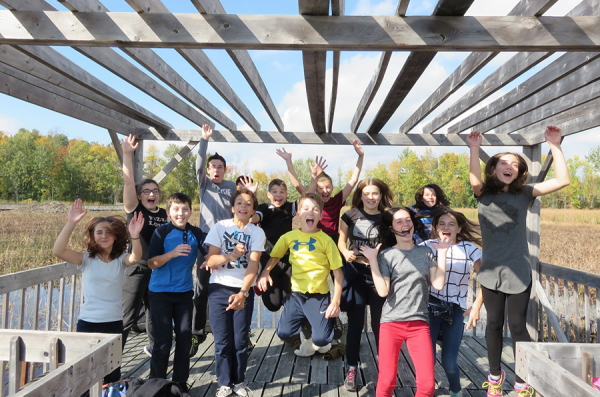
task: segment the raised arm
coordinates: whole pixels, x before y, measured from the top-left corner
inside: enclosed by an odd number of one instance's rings
[[[142,256],[142,247],[140,241],[140,234],[144,224],[144,218],[141,212],[136,212],[138,213],[134,213],[129,225],[129,231],[132,247],[132,252],[124,258],[125,265],[131,265],[135,264],[141,260]]]
[[[304,195],[307,191],[307,190],[300,182],[295,171],[292,160],[292,153],[285,150],[285,148],[280,149],[276,149],[276,153],[285,160],[292,184],[296,189],[300,195]]]
[[[133,171],[133,153],[138,148],[138,144],[135,139],[135,135],[130,135],[122,141],[123,164],[123,177],[124,181],[123,198],[123,203],[124,209],[127,213],[131,213],[137,206],[139,202],[137,195]]]
[[[310,193],[315,193],[317,189],[317,183],[318,179],[327,167],[326,160],[322,157],[317,156],[315,159],[315,163],[310,162],[311,176],[311,181],[306,191]]]
[[[79,251],[74,251],[67,248],[68,243],[71,235],[78,222],[87,214],[87,210],[83,210],[81,200],[77,199],[71,206],[68,212],[67,222],[60,233],[55,242],[52,251],[53,255],[68,263],[79,265],[81,265],[83,260],[83,253]]]
[[[362,168],[363,164],[364,156],[364,151],[359,140],[354,139],[352,143],[357,154],[358,154],[358,158],[354,169],[351,178],[343,189],[342,191],[343,193],[342,201],[345,202],[347,198],[350,194],[358,182]]]
[[[476,196],[480,196],[482,192],[483,187],[483,183],[481,179],[481,167],[479,157],[479,149],[482,142],[482,136],[480,132],[476,131],[472,131],[467,138],[467,143],[470,149],[470,161],[469,159],[470,169],[469,180],[473,191]]]
[[[390,286],[390,277],[383,277],[380,271],[379,264],[377,258],[381,244],[379,244],[374,248],[363,246],[359,248],[361,252],[368,260],[370,265],[373,281],[378,294],[381,297],[385,297],[389,294]]]
[[[555,192],[569,185],[570,183],[570,178],[568,170],[567,163],[561,148],[561,130],[554,126],[548,126],[546,129],[544,134],[547,142],[550,147],[553,158],[553,165],[555,173],[555,177],[551,179],[534,185],[533,194],[533,198]]]
[[[206,165],[207,155],[208,141],[212,135],[213,131],[211,127],[205,124],[202,130],[202,137],[198,149],[198,155],[196,159],[196,173],[199,185],[202,183],[206,174]]]

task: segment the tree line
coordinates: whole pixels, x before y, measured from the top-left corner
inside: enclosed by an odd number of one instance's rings
[[[0,170],[0,200],[18,202],[55,200],[68,202],[80,197],[84,202],[106,203],[120,203],[122,198],[122,175],[121,166],[112,144],[104,145],[77,139],[69,139],[63,134],[53,132],[43,135],[36,130],[20,129],[13,137],[0,131],[0,156],[2,163]],[[413,205],[415,191],[424,184],[435,183],[442,187],[454,207],[476,207],[476,201],[470,188],[468,155],[449,152],[436,157],[429,148],[422,156],[407,147],[389,164],[379,163],[375,165],[367,160],[360,178],[375,177],[385,181],[390,187],[398,204]],[[600,208],[600,147],[595,147],[585,157],[576,156],[567,160],[572,184],[554,194],[542,197],[542,206],[554,208]],[[161,188],[165,193],[184,192],[198,202],[198,186],[195,173],[196,154],[189,154],[161,183]],[[281,160],[282,170],[273,173],[251,170],[246,165],[228,165],[226,179],[234,180],[239,174],[250,174],[260,185],[259,202],[268,202],[265,190],[270,180],[277,178],[283,179],[288,185],[290,199],[297,199],[297,193],[291,184],[285,165]],[[149,145],[144,160],[144,178],[152,178],[180,151],[180,147],[171,143],[162,154],[155,145]],[[300,181],[307,186],[310,179],[310,163],[312,159],[300,158],[293,162]],[[351,170],[337,169],[336,191],[342,189],[351,176]],[[552,169],[547,177],[552,177]]]

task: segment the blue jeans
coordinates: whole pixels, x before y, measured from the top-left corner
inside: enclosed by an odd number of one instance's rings
[[[192,334],[191,328],[193,305],[193,291],[183,292],[155,292],[149,291],[150,309],[152,320],[155,340],[152,355],[149,379],[158,378],[166,379],[170,352],[172,344],[173,330],[175,334],[175,351],[174,355],[172,381],[185,385],[189,376],[190,353]]]
[[[254,304],[254,290],[251,288],[245,301],[244,308],[240,310],[225,310],[229,305],[229,297],[233,294],[239,293],[241,289],[213,283],[208,286],[208,300],[210,321],[214,337],[215,357],[215,370],[219,386],[232,386],[244,381],[248,358],[248,339]]]
[[[123,322],[122,320],[110,322],[94,323],[85,321],[80,319],[77,323],[76,332],[89,333],[123,334]],[[109,383],[116,382],[120,380],[121,375],[120,366],[103,378],[103,384]]]
[[[457,392],[461,390],[460,381],[460,370],[457,360],[460,346],[464,330],[463,315],[464,311],[459,305],[451,303],[449,304],[430,296],[430,302],[443,305],[446,305],[447,310],[432,310],[431,304],[429,309],[430,331],[433,349],[435,358],[435,348],[438,335],[441,329],[442,339],[442,365],[449,381],[449,389],[453,392]]]

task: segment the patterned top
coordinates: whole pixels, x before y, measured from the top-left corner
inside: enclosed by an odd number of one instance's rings
[[[439,291],[430,286],[430,295],[447,302],[458,304],[463,310],[467,310],[467,297],[469,289],[469,284],[470,274],[474,265],[482,256],[482,252],[474,243],[466,241],[462,241],[448,248],[446,259],[446,276],[444,288]],[[437,251],[433,248],[432,243],[437,244],[438,240],[429,240],[422,244],[430,248],[437,262]]]

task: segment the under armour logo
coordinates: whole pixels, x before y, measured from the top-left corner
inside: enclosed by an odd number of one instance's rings
[[[297,240],[294,243],[293,250],[298,251],[300,246],[302,245],[306,245],[309,247],[309,251],[312,251],[316,249],[315,245],[313,244],[317,242],[317,240],[311,237],[309,241],[307,242],[301,242]]]

